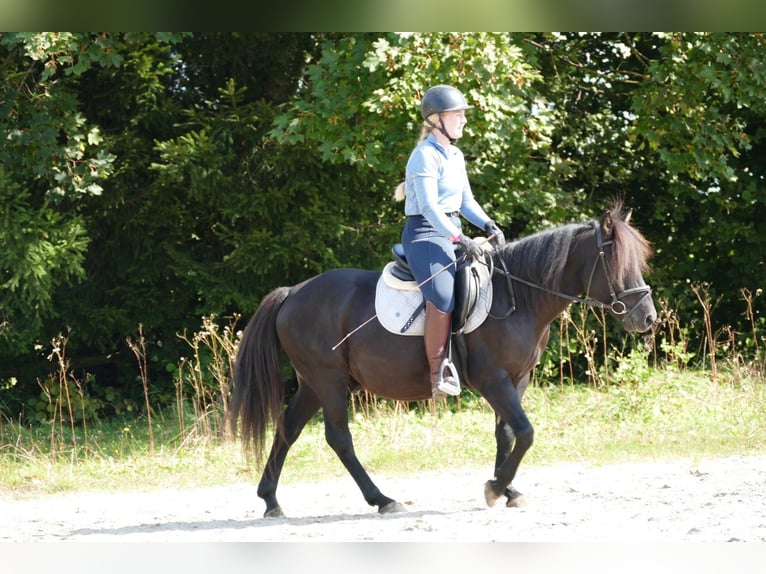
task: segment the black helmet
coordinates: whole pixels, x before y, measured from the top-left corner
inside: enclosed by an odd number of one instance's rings
[[[421,104],[421,113],[423,120],[432,114],[450,111],[471,109],[473,106],[468,105],[464,96],[459,90],[451,86],[445,85],[438,85],[428,89],[424,95]]]

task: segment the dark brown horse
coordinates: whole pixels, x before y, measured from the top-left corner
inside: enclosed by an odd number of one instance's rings
[[[267,295],[245,329],[236,360],[229,417],[234,432],[239,419],[242,438],[262,461],[267,431],[275,429],[273,443],[257,490],[266,505],[265,517],[283,515],[275,493],[286,456],[310,418],[322,408],[326,439],[357,484],[367,502],[383,513],[404,510],[404,506],[380,492],[356,456],[348,423],[348,393],[361,388],[380,396],[407,401],[430,399],[431,391],[428,366],[421,337],[391,334],[375,320],[358,327],[375,316],[374,295],[380,271],[335,268],[292,287],[279,287]],[[657,318],[650,291],[642,276],[650,250],[647,240],[631,225],[619,202],[598,221],[560,226],[510,243],[492,253],[494,294],[489,318],[474,331],[459,337],[461,382],[480,393],[496,413],[496,457],[493,478],[485,484],[485,499],[491,507],[501,495],[507,497],[507,506],[514,506],[520,495],[511,485],[522,458],[533,442],[533,428],[520,403],[532,372],[548,341],[550,324],[572,301],[603,307],[624,324],[625,331],[647,331]],[[298,387],[285,408],[287,383],[282,360],[285,354],[297,376]]]

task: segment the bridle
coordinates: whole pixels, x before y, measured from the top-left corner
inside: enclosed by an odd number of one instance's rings
[[[651,287],[647,284],[616,292],[611,279],[612,273],[605,252],[605,247],[612,244],[613,240],[603,241],[600,224],[594,223],[594,235],[598,254],[593,264],[587,286],[585,299],[546,288],[510,273],[507,269],[504,259],[498,256],[502,269],[494,267],[496,271],[506,277],[511,303],[509,310],[501,317],[494,317],[502,319],[506,318],[515,311],[516,307],[512,282],[517,281],[526,285],[571,301],[602,309],[607,309],[623,322],[628,318],[651,293]],[[604,272],[611,299],[610,303],[605,303],[590,296],[590,291],[595,273],[600,264]],[[631,307],[627,307],[623,300],[626,296],[642,294]]]
[[[651,295],[651,287],[646,284],[641,286],[625,289],[616,294],[610,277],[612,276],[612,271],[605,255],[604,246],[613,244],[612,240],[604,242],[602,239],[601,227],[597,223],[594,227],[596,241],[598,252],[598,257],[595,262],[589,278],[588,286],[586,290],[586,295],[590,305],[608,309],[623,321],[633,313],[645,299]],[[599,261],[601,262],[611,299],[610,304],[605,304],[588,296],[595,271]],[[627,308],[623,300],[626,296],[642,293],[630,308]]]

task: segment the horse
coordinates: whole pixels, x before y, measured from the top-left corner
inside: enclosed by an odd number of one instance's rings
[[[256,491],[266,504],[265,517],[285,516],[275,494],[288,451],[311,418],[322,409],[326,441],[351,475],[367,503],[382,513],[406,511],[405,506],[382,493],[356,456],[348,423],[350,393],[363,389],[375,395],[401,401],[419,401],[433,398],[422,337],[393,334],[375,321],[375,290],[381,271],[343,268],[328,270],[291,287],[279,287],[267,293],[245,327],[234,362],[228,416],[231,432],[240,434],[246,450],[262,463],[267,435],[273,430],[273,442]],[[632,225],[619,199],[600,218],[582,223],[568,223],[509,242],[488,254],[493,293],[489,317],[469,334],[453,335],[462,385],[477,391],[495,412],[496,452],[493,477],[483,485],[488,507],[505,495],[509,507],[521,505],[522,495],[511,485],[523,457],[533,443],[534,431],[521,403],[532,372],[548,342],[551,324],[573,301],[599,307],[618,320],[627,332],[646,332],[658,319],[650,288],[644,280],[651,243]],[[287,390],[290,383],[295,390],[289,400]],[[294,375],[286,374],[286,367],[292,367]]]

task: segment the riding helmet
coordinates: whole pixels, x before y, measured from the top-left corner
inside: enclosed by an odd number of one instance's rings
[[[423,120],[432,114],[450,111],[471,109],[473,106],[468,105],[464,96],[459,90],[451,86],[445,85],[437,85],[428,89],[424,95],[421,104],[421,113]]]

